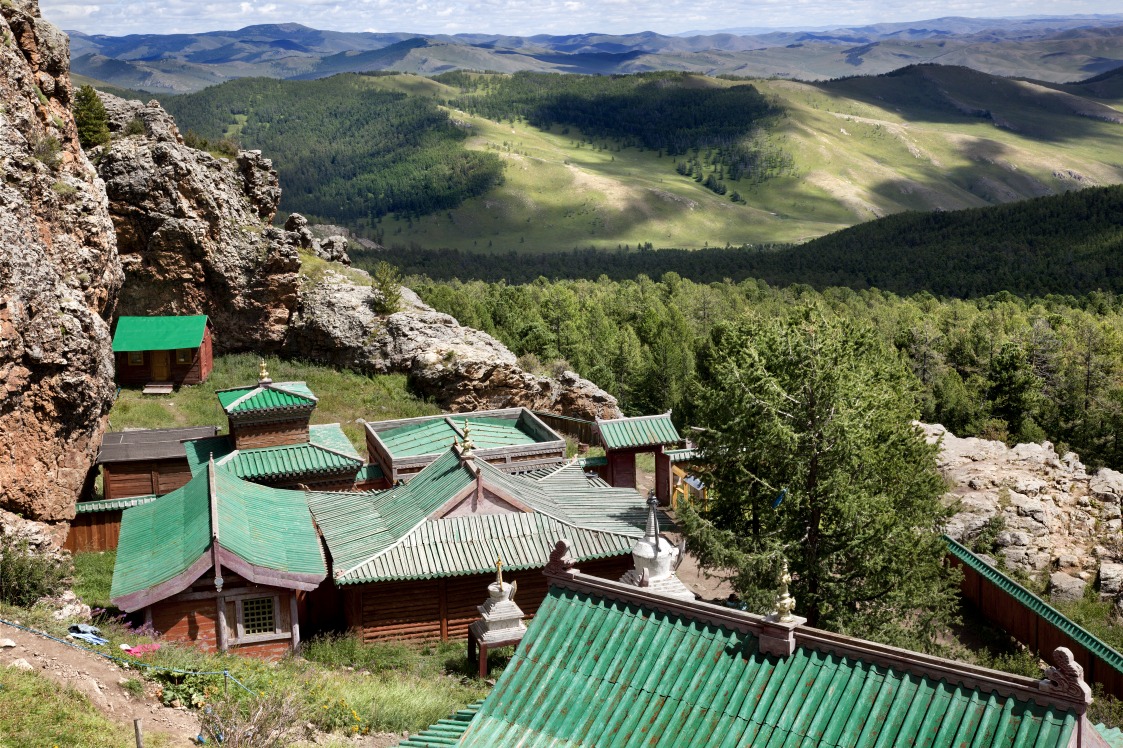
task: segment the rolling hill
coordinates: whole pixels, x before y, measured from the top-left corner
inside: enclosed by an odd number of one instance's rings
[[[717,33],[670,36],[647,32],[625,35],[585,34],[518,37],[482,34],[439,35],[321,31],[296,24],[273,24],[195,34],[104,36],[71,31],[73,71],[121,87],[156,92],[188,92],[240,77],[315,78],[339,73],[380,70],[432,74],[453,70],[520,71],[525,70],[591,74],[627,73],[674,70],[703,73],[819,80],[857,74],[876,75],[909,65],[933,62],[971,67],[987,73],[1062,82],[1082,79],[1123,65],[1123,15],[1011,19],[966,19],[958,18],[811,31],[776,31],[755,34]]]
[[[816,83],[776,80],[750,82],[774,113],[743,125],[737,144],[751,153],[776,155],[786,166],[762,178],[733,179],[715,143],[672,155],[655,141],[629,140],[626,130],[581,131],[592,121],[540,116],[551,96],[574,96],[559,111],[579,111],[579,101],[593,102],[593,111],[614,111],[612,79],[454,74],[433,79],[410,75],[346,76],[306,82],[235,82],[187,96],[162,98],[183,127],[213,138],[234,134],[247,147],[261,147],[277,162],[285,190],[283,209],[350,226],[386,244],[486,252],[553,252],[581,247],[695,247],[800,242],[892,213],[965,209],[1123,182],[1123,108],[1111,97],[1123,72],[1064,87],[996,77],[965,68],[929,65],[906,68],[886,75]],[[501,182],[433,211],[379,202],[377,189],[365,197],[341,184],[331,193],[318,193],[325,181],[342,179],[331,167],[345,150],[364,159],[376,147],[357,138],[326,138],[333,112],[391,92],[441,105],[463,136],[458,147],[499,159],[505,164]],[[707,108],[745,88],[747,82],[690,75],[614,80],[675,87],[677,105]],[[656,130],[670,126],[666,112],[635,110]],[[268,105],[255,105],[249,87],[268,87]],[[725,195],[704,187],[702,177],[719,176]],[[570,88],[547,95],[533,92],[560,81]],[[366,103],[365,117],[378,119],[378,107]],[[310,151],[295,175],[297,152]],[[684,175],[678,170],[693,163],[695,172]],[[322,100],[313,113],[306,102]]]

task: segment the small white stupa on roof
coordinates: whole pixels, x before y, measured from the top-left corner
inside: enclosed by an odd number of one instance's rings
[[[675,572],[681,560],[684,549],[673,545],[665,538],[660,535],[658,519],[658,500],[653,493],[648,500],[648,515],[644,537],[637,542],[632,551],[634,569],[628,571],[619,579],[621,583],[648,589],[655,593],[683,600],[695,601],[696,596],[677,576]]]
[[[502,578],[502,559],[497,559],[496,564],[497,572],[496,581],[488,586],[489,598],[483,605],[476,607],[482,618],[469,625],[479,643],[489,645],[498,642],[509,644],[521,639],[527,630],[523,619],[524,613],[513,600],[517,587],[517,583],[505,583]]]

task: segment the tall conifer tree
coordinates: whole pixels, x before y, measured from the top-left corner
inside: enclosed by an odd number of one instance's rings
[[[808,305],[780,319],[759,317],[716,327],[701,354],[695,394],[697,421],[706,428],[699,437],[711,500],[699,515],[688,509],[680,516],[691,548],[705,567],[736,569],[733,585],[753,610],[769,611],[781,557],[787,559],[796,578],[797,611],[813,625],[899,644],[935,647],[935,638],[952,616],[956,580],[941,564],[945,551],[940,531],[950,512],[940,504],[944,483],[936,468],[936,447],[927,444],[912,420],[916,417],[915,378],[868,327],[830,317],[820,308]]]
[[[87,149],[110,142],[110,135],[105,107],[94,88],[88,84],[80,87],[75,96],[73,109],[78,132],[79,141],[82,147]]]

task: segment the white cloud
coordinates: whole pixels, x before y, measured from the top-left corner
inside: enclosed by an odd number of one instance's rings
[[[662,0],[656,3],[633,0],[599,0],[593,4],[576,0],[392,0],[284,0],[199,3],[195,0],[100,0],[95,6],[63,0],[40,0],[42,13],[47,19],[64,28],[106,34],[193,32],[236,28],[257,23],[296,22],[319,28],[343,30],[370,29],[432,33],[446,30],[451,17],[461,31],[513,34],[598,32],[627,33],[644,30],[677,33],[693,29],[717,29],[744,26],[769,27],[814,27],[928,19],[950,15],[987,17],[1119,12],[1118,0],[909,0],[749,0],[720,4],[707,0]]]

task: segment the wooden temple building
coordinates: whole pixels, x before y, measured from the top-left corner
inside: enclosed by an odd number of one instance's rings
[[[405,748],[494,748],[548,745],[594,748],[724,746],[906,746],[1004,748],[1113,748],[1120,744],[1120,731],[1091,723],[1088,710],[1093,695],[1069,649],[1057,648],[1042,679],[1019,676],[811,628],[792,611],[796,604],[783,585],[774,614],[764,617],[660,594],[648,588],[602,579],[575,567],[562,544],[547,567],[548,590],[513,657],[486,699],[399,743]]]
[[[213,329],[206,315],[189,316],[124,316],[119,318],[113,336],[112,347],[115,357],[117,383],[121,385],[144,385],[147,391],[157,394],[169,394],[174,386],[198,384],[206,381],[213,369]]]

